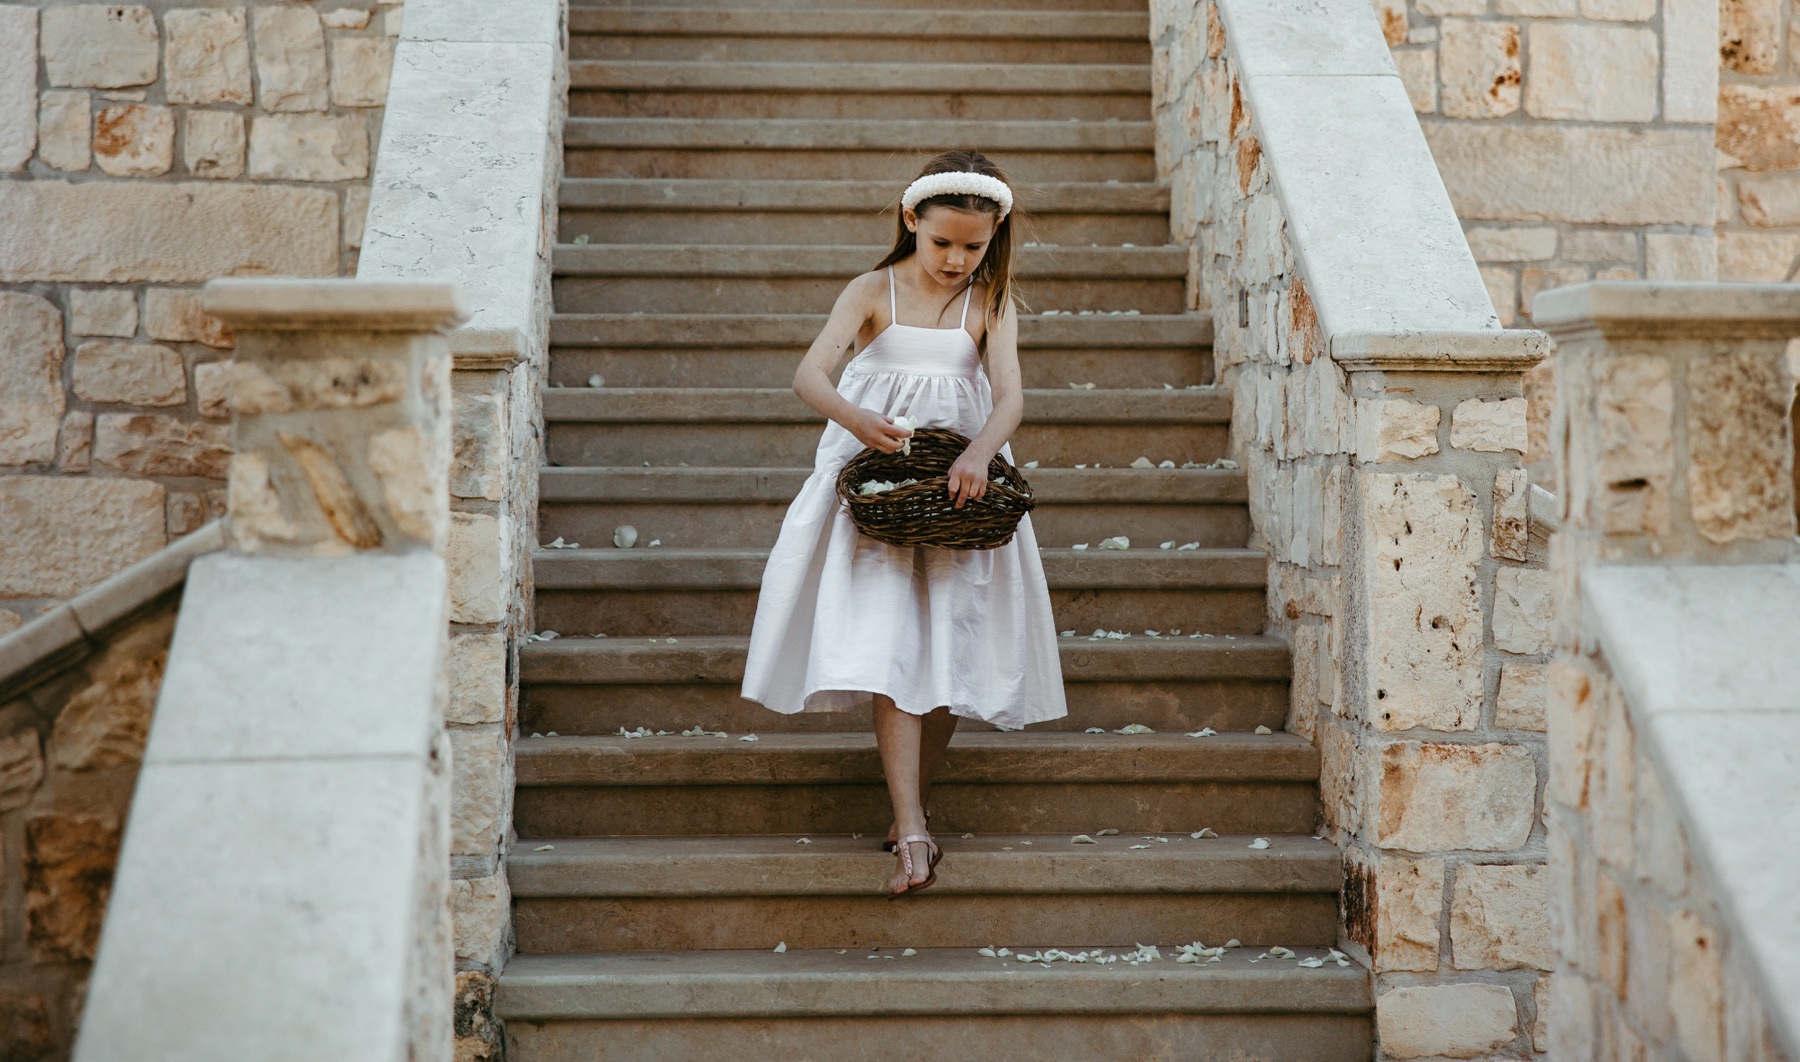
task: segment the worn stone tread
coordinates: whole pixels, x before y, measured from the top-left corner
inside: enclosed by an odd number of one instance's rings
[[[741,683],[748,640],[745,636],[692,636],[675,638],[562,638],[520,646],[521,681],[535,685]],[[1289,677],[1292,656],[1285,640],[1269,635],[1152,638],[1136,635],[1122,640],[1079,637],[1058,640],[1065,682],[1170,681],[1200,681],[1221,678],[1278,681]]]
[[[1248,848],[1255,835],[1228,835],[1200,840],[1176,833],[1164,844],[1134,835],[1101,836],[1092,844],[1073,844],[1070,835],[1013,835],[938,838],[957,871],[935,887],[934,895],[1262,892],[1336,892],[1341,884],[1341,855],[1332,842],[1305,835],[1268,835],[1268,849]],[[520,838],[508,859],[508,877],[514,897],[866,896],[870,878],[894,859],[879,850],[873,836],[809,836],[805,845],[795,836],[764,835],[731,837]]]
[[[659,467],[623,467],[548,467],[540,469],[539,503],[602,502],[728,503],[789,503],[812,470],[807,468]],[[1224,469],[1088,469],[1038,468],[1028,473],[1038,504],[1235,504],[1247,501],[1247,481],[1244,472]]]
[[[760,118],[648,118],[578,117],[567,120],[564,137],[565,148],[806,151],[849,150],[924,153],[956,149],[976,142],[989,152],[1147,152],[1153,150],[1153,126],[1150,122],[1078,121]]]
[[[1130,1014],[1180,1013],[1213,1014],[1368,1013],[1372,1008],[1371,975],[1361,964],[1300,968],[1296,959],[1253,961],[1262,948],[1229,949],[1216,964],[1178,964],[1170,958],[1136,966],[1057,963],[1048,967],[980,956],[975,949],[922,949],[910,957],[871,961],[863,951],[627,952],[514,956],[501,976],[496,1014],[507,1020],[783,1017]],[[1327,948],[1296,948],[1299,957],[1327,955]],[[1073,941],[1064,950],[1082,950]]]
[[[828,318],[825,314],[559,313],[552,317],[550,342],[559,347],[687,348],[734,348],[777,347],[803,349],[815,339]],[[1210,347],[1214,339],[1210,314],[1058,314],[1054,315],[1026,314],[1020,316],[1020,346],[1052,348]]]
[[[558,244],[553,253],[553,270],[557,276],[701,277],[855,277],[881,258],[884,248],[871,245],[788,245]],[[1185,278],[1190,254],[1186,247],[1078,247],[1037,245],[1018,249],[1016,272],[1021,279],[1094,278],[1112,280]]]
[[[1148,95],[1151,89],[1149,64],[1001,64],[925,62],[858,62],[854,63],[649,60],[572,60],[569,64],[570,90],[713,92],[913,93],[1003,95],[1079,94],[1084,95]]]
[[[804,404],[790,388],[736,388],[662,387],[654,388],[547,388],[543,393],[543,416],[547,423],[823,423],[825,418]],[[1107,423],[1196,425],[1229,423],[1232,402],[1229,390],[1215,387],[1184,389],[1027,389],[1023,391],[1029,424],[1103,424]]]
[[[697,3],[693,8],[641,9],[570,6],[569,33],[620,36],[678,35],[712,37],[740,36],[1038,40],[1044,41],[1106,39],[1140,41],[1147,39],[1150,20],[1144,12],[904,10],[753,10],[705,7]]]
[[[566,178],[562,181],[558,204],[561,209],[602,209],[656,211],[778,211],[800,213],[891,210],[899,198],[891,181],[826,180],[785,182],[697,178],[691,179]],[[1020,208],[1034,215],[1061,214],[1167,213],[1170,195],[1167,186],[1144,182],[1051,182],[1033,185],[1021,183],[1013,189]]]

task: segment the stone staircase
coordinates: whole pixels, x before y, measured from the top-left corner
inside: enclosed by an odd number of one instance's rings
[[[1361,965],[1298,966],[1335,944],[1341,871],[1336,847],[1316,837],[1318,756],[1308,740],[1284,733],[1289,650],[1264,630],[1266,558],[1251,549],[1242,473],[1199,467],[1225,455],[1231,400],[1212,384],[1209,319],[1186,312],[1188,252],[1167,243],[1168,191],[1154,182],[1146,11],[1132,0],[976,0],[884,10],[873,0],[720,0],[710,9],[622,0],[570,9],[572,67],[539,536],[582,545],[536,554],[536,627],[561,636],[525,646],[511,881],[519,951],[503,973],[497,1005],[513,1062],[586,1059],[819,1059],[963,1058],[1360,1060],[1370,1058],[1370,983]],[[964,724],[932,790],[933,825],[947,852],[937,887],[896,904],[879,894],[894,859],[876,849],[890,816],[867,713],[782,717],[737,698],[760,573],[787,504],[805,477],[822,423],[789,390],[793,369],[843,282],[878,259],[893,235],[888,207],[926,152],[963,147],[987,150],[1014,177],[1032,221],[1020,265],[1031,313],[1020,325],[1027,416],[1013,443],[1040,493],[1035,521],[1059,626],[1070,716],[1024,733]],[[1037,964],[977,949],[1134,952],[1138,943],[1162,945],[1162,960]],[[1176,963],[1172,944],[1242,942],[1211,963]],[[617,525],[637,528],[637,549],[610,546]],[[1132,550],[1070,549],[1129,534]],[[1130,469],[1140,455],[1176,468]],[[1278,944],[1299,958],[1258,957]],[[677,736],[698,726],[730,737]]]

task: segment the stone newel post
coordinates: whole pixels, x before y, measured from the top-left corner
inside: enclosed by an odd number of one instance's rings
[[[205,309],[237,330],[239,344],[233,373],[234,453],[230,469],[229,512],[233,545],[245,553],[298,556],[368,551],[441,550],[447,533],[451,362],[445,333],[468,317],[454,286],[449,283],[232,279],[212,282],[205,290]]]

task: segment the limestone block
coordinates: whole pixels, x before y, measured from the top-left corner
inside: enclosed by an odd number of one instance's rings
[[[37,73],[38,26],[36,9],[28,6],[0,6],[0,171],[16,171],[25,167],[36,147],[38,134],[37,123],[38,96]]]
[[[1599,20],[1639,22],[1653,18],[1657,10],[1657,0],[1581,0],[1580,13],[1583,18]]]
[[[1746,175],[1740,177],[1736,183],[1736,194],[1743,218],[1750,224],[1765,227],[1785,227],[1800,225],[1800,176],[1791,172],[1758,176]]]
[[[1727,282],[1748,282],[1777,283],[1786,281],[1794,271],[1796,255],[1800,255],[1800,235],[1781,233],[1726,231],[1717,234],[1717,273],[1719,280]]]
[[[1504,469],[1496,473],[1493,494],[1493,522],[1490,543],[1490,552],[1495,558],[1522,561],[1527,559],[1529,544],[1529,480],[1525,469]]]
[[[38,156],[47,166],[64,171],[79,172],[88,169],[91,161],[91,106],[89,93],[82,91],[48,90],[42,94],[38,115]]]
[[[50,461],[56,456],[56,434],[65,406],[62,378],[63,349],[61,315],[53,304],[40,296],[0,291],[0,350],[6,353],[0,360],[0,466]]]
[[[1754,351],[1738,351],[1697,359],[1688,370],[1687,437],[1689,455],[1687,481],[1692,520],[1701,534],[1714,543],[1788,538],[1794,534],[1795,519],[1793,467],[1795,442],[1787,428],[1795,384],[1784,362]]]
[[[1357,833],[1363,829],[1365,797],[1370,787],[1366,784],[1368,757],[1358,746],[1351,725],[1336,716],[1326,716],[1319,719],[1319,742],[1321,763],[1320,794],[1328,822],[1348,832]]]
[[[1530,1033],[1534,1051],[1540,1053],[1548,1052],[1550,1043],[1549,1032],[1549,1017],[1551,977],[1547,975],[1536,979],[1533,990],[1533,1004],[1534,1019],[1530,1028]]]
[[[253,101],[246,19],[242,8],[219,10],[184,9],[168,11],[163,18],[168,37],[165,55],[165,90],[167,102],[187,104],[248,104]]]
[[[503,634],[477,632],[454,635],[450,640],[448,663],[449,692],[446,718],[450,723],[467,724],[504,722],[506,709],[506,639]]]
[[[1646,279],[1661,280],[1710,281],[1718,277],[1718,253],[1716,240],[1709,234],[1661,233],[1648,233],[1645,237]],[[1800,215],[1795,223],[1800,225]]]
[[[385,102],[394,51],[394,40],[387,38],[360,38],[344,37],[331,42],[330,88],[333,102],[340,107],[367,107],[380,106]]]
[[[1494,0],[1494,9],[1496,13],[1509,16],[1548,17],[1576,17],[1579,13],[1578,0]]]
[[[96,418],[94,458],[101,465],[115,470],[145,475],[190,476],[217,479],[225,478],[231,451],[230,430],[224,424],[188,423],[171,416],[156,414],[102,414]]]
[[[0,740],[0,812],[12,811],[29,803],[36,792],[44,774],[44,763],[40,748],[40,739],[36,730],[24,727],[9,737]]]
[[[1687,895],[1691,864],[1684,832],[1662,785],[1660,773],[1640,754],[1634,780],[1635,805],[1632,828],[1632,854],[1639,879],[1648,881],[1663,897],[1678,900]]]
[[[1386,848],[1423,852],[1454,850],[1505,851],[1524,846],[1535,818],[1536,764],[1527,748],[1500,743],[1460,744],[1397,742],[1381,747],[1377,843]]]
[[[498,623],[504,618],[507,582],[505,575],[505,527],[494,517],[486,514],[453,512],[446,550],[453,623]]]
[[[1719,88],[1717,139],[1718,150],[1730,158],[1720,160],[1720,168],[1736,165],[1752,171],[1782,171],[1800,168],[1800,88],[1777,86],[1730,84]]]
[[[404,9],[400,7],[392,7],[383,13],[382,24],[382,31],[386,36],[396,38],[400,36],[403,23]]]
[[[1547,673],[1545,665],[1508,661],[1502,664],[1497,695],[1495,726],[1503,728],[1542,731],[1546,729]]]
[[[507,430],[505,373],[466,374],[459,374],[454,391],[452,433],[453,458],[450,485],[452,496],[499,501],[504,497],[510,465],[510,441]]]
[[[93,147],[94,159],[102,171],[112,176],[154,176],[167,173],[172,166],[175,125],[173,112],[170,108],[131,103],[104,106],[95,116]]]
[[[235,337],[232,331],[219,320],[203,311],[199,290],[151,288],[145,291],[144,308],[144,328],[150,336],[157,339],[187,342],[199,342],[215,348],[228,348],[235,345]]]
[[[1436,113],[1438,109],[1437,52],[1433,49],[1404,49],[1393,52],[1393,57],[1399,74],[1415,112],[1422,114]]]
[[[0,597],[70,597],[166,545],[164,525],[164,487],[151,482],[113,478],[87,480],[24,476],[0,477],[0,524],[9,530],[0,540]]]
[[[474,879],[455,879],[451,881],[451,903],[454,931],[455,956],[460,960],[496,965],[505,941],[505,932],[509,919],[510,896],[505,873]]]
[[[1496,227],[1482,226],[1469,229],[1465,234],[1472,252],[1477,260],[1482,263],[1539,261],[1553,258],[1557,256],[1558,234],[1554,228],[1542,226],[1518,227]]]
[[[122,647],[112,652],[96,669],[90,682],[73,695],[57,716],[49,745],[51,766],[74,771],[105,769],[140,762],[167,660],[167,647],[156,646],[148,649]]]
[[[26,820],[24,871],[28,937],[34,956],[41,962],[94,959],[122,832],[117,822],[102,815],[57,812],[36,815]]]
[[[1483,622],[1476,576],[1485,549],[1480,517],[1472,491],[1455,476],[1360,474],[1359,481],[1364,554],[1361,567],[1368,612],[1368,658],[1364,699],[1376,729],[1397,730],[1421,725],[1435,729],[1464,729],[1476,726],[1481,707]]]
[[[1550,574],[1547,570],[1509,567],[1497,570],[1493,625],[1494,645],[1504,651],[1529,655],[1549,652],[1552,646],[1551,625],[1553,613]]]
[[[493,974],[480,970],[461,970],[456,973],[455,1009],[454,1024],[456,1035],[454,1062],[498,1062],[502,1057],[502,1032],[493,1017],[493,1005],[497,982]]]
[[[358,115],[279,115],[256,118],[250,123],[248,171],[252,178],[309,181],[338,181],[363,179],[369,176],[370,151],[367,126]]]
[[[1639,1029],[1654,1042],[1667,1042],[1672,1036],[1669,993],[1671,988],[1669,974],[1670,948],[1667,916],[1659,903],[1648,901],[1640,895],[1633,900],[1626,912],[1626,972],[1624,1009]]]
[[[1722,941],[1712,928],[1690,911],[1678,910],[1670,916],[1671,974],[1675,990],[1671,992],[1671,1007],[1677,1042],[1684,1053],[1698,1062],[1723,1062],[1723,996]]]
[[[381,485],[387,512],[398,531],[435,550],[442,547],[447,530],[447,512],[442,501],[447,491],[448,455],[433,448],[431,435],[416,425],[389,429],[370,437],[367,450],[367,464]]]
[[[42,14],[41,45],[46,75],[50,84],[59,87],[123,88],[150,84],[156,80],[159,66],[159,35],[151,7],[134,5],[79,5],[47,7]]]
[[[366,186],[354,185],[345,188],[343,212],[343,242],[345,250],[354,251],[361,248],[364,233],[369,201],[369,191]]]
[[[247,142],[244,118],[237,113],[193,110],[185,114],[184,149],[184,164],[193,176],[221,179],[241,177],[245,171]]]
[[[1347,934],[1367,949],[1377,973],[1396,971],[1434,971],[1439,968],[1440,922],[1444,898],[1445,865],[1442,859],[1409,859],[1375,851],[1366,855],[1353,854],[1347,863],[1344,905]]]
[[[1560,257],[1573,262],[1608,262],[1635,261],[1638,257],[1637,233],[1587,229],[1578,229],[1567,233],[1561,238]]]
[[[1778,59],[1782,27],[1782,6],[1779,0],[1720,0],[1719,28],[1720,56],[1723,67],[1740,73],[1755,74],[1769,74],[1775,71]]]
[[[0,282],[134,282],[199,283],[224,275],[334,276],[339,265],[338,197],[328,190],[242,184],[130,182],[66,182],[45,180],[16,183],[0,201]],[[41,239],[44,231],[56,231],[58,240]],[[118,218],[134,219],[130,226],[118,225]]]
[[[253,9],[254,49],[258,102],[262,110],[273,112],[324,111],[329,105],[326,48],[318,17],[311,8],[296,6],[261,6]]]
[[[1673,458],[1673,389],[1668,361],[1648,356],[1610,357],[1594,370],[1593,456],[1572,447],[1580,459],[1596,461],[1593,482],[1603,484],[1598,495],[1590,498],[1571,493],[1571,507],[1578,511],[1591,510],[1595,525],[1608,534],[1667,533]]]
[[[187,392],[184,362],[179,352],[161,345],[103,341],[83,343],[76,351],[72,376],[72,389],[77,396],[88,401],[153,406],[169,406],[185,404]]]
[[[1489,984],[1451,984],[1392,989],[1376,999],[1376,1023],[1383,1054],[1394,1059],[1438,1057],[1472,1058],[1492,1052],[1512,1040],[1517,1034],[1516,1008],[1511,991],[1506,986]]]
[[[1536,220],[1625,225],[1656,224],[1710,226],[1713,222],[1715,165],[1713,138],[1698,128],[1628,129],[1601,126],[1547,123],[1447,122],[1430,124],[1423,129],[1459,217],[1465,220]],[[1792,149],[1800,164],[1800,141]]]
[[[342,8],[321,13],[321,20],[326,28],[337,29],[363,29],[369,24],[371,13],[365,9]]]
[[[1517,278],[1511,270],[1497,267],[1481,267],[1480,274],[1499,322],[1504,326],[1512,326],[1518,320],[1518,299]]]
[[[231,414],[230,403],[230,385],[233,362],[228,361],[200,363],[194,367],[193,374],[197,411],[203,416],[215,419],[229,419]]]
[[[1432,18],[1448,15],[1482,15],[1488,12],[1487,0],[1414,0],[1415,8],[1421,16]]]
[[[74,411],[65,415],[58,438],[57,466],[60,471],[73,474],[89,471],[91,466],[94,414],[84,411]]]
[[[472,727],[453,727],[448,732],[454,752],[451,811],[452,853],[459,855],[485,855],[493,851],[505,826],[506,804],[512,785],[505,735],[499,726],[490,724]]]
[[[1452,895],[1450,926],[1453,963],[1457,969],[1553,969],[1555,958],[1550,945],[1546,889],[1549,878],[1543,865],[1468,865],[1457,868]]]
[[[1451,430],[1451,445],[1456,448],[1498,453],[1512,451],[1523,454],[1526,448],[1526,401],[1522,397],[1495,401],[1468,399],[1459,402],[1453,414]]]
[[[205,521],[206,507],[204,498],[198,494],[171,491],[166,500],[167,523],[169,535],[173,538],[183,536],[199,528]]]
[[[135,294],[129,290],[107,289],[73,289],[68,293],[70,332],[80,336],[100,336],[130,338],[136,334],[138,325],[138,310]]]
[[[1356,413],[1358,460],[1367,463],[1412,459],[1438,453],[1437,435],[1441,416],[1440,407],[1399,399],[1359,400]]]
[[[1458,19],[1446,19],[1440,23],[1439,58],[1442,82],[1440,109],[1445,116],[1456,118],[1495,118],[1517,111],[1520,102],[1521,64],[1519,27],[1516,23]]]

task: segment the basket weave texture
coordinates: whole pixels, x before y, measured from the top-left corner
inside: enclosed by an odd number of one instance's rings
[[[845,465],[838,478],[837,492],[861,533],[894,546],[924,546],[960,550],[985,550],[1002,546],[1012,539],[1022,516],[1035,507],[1030,484],[1014,466],[997,455],[988,464],[988,490],[981,499],[970,499],[958,510],[948,491],[948,471],[971,442],[967,437],[949,429],[925,428],[916,430],[910,438],[910,454],[886,453],[868,447]],[[897,483],[910,478],[919,482],[868,495],[858,493],[862,484],[871,480]]]

